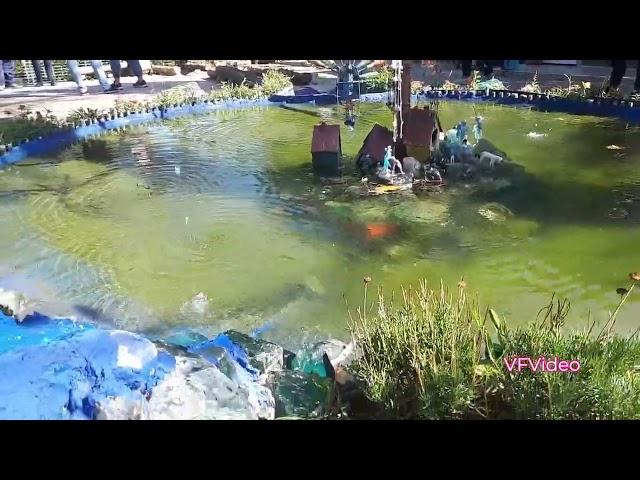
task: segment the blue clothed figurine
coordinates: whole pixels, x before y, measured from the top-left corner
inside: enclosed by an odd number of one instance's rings
[[[467,129],[466,121],[462,120],[456,127],[457,133],[457,137],[459,141],[462,141],[466,135]]]
[[[391,169],[391,160],[393,157],[392,151],[392,147],[391,146],[387,146],[386,150],[385,148],[385,153],[383,161],[383,167],[386,171]]]

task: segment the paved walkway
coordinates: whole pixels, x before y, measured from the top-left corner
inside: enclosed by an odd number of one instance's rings
[[[166,89],[195,82],[205,91],[209,91],[216,86],[215,82],[209,79],[206,72],[195,72],[188,75],[165,76],[157,75],[144,75],[149,87],[142,89],[133,88],[132,84],[136,81],[136,77],[124,77],[120,80],[125,90],[109,94],[104,94],[97,80],[88,80],[84,83],[88,88],[88,93],[84,95],[79,94],[77,86],[74,82],[60,82],[55,86],[46,85],[42,87],[25,87],[17,89],[7,89],[0,92],[0,118],[6,118],[19,114],[23,105],[32,111],[49,109],[53,115],[63,119],[76,108],[92,108],[107,109],[111,107],[117,99],[126,100],[144,100],[149,99]]]

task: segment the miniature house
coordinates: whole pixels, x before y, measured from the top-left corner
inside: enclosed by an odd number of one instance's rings
[[[393,135],[392,131],[378,124],[375,124],[370,132],[365,139],[361,148],[357,156],[358,161],[365,155],[369,155],[377,163],[383,162],[386,147],[393,144]]]
[[[337,125],[329,125],[323,122],[321,124],[314,126],[312,141],[311,146],[312,161],[314,169],[319,172],[331,174],[338,174],[341,163],[341,146],[340,127]]]
[[[422,162],[426,162],[430,157],[433,150],[438,145],[439,125],[437,114],[433,111],[428,109],[410,108],[404,115],[402,138],[406,151],[406,155],[413,157]]]

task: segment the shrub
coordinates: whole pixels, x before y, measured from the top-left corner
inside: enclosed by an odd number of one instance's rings
[[[477,303],[467,298],[463,281],[454,295],[441,284],[438,292],[428,288],[422,281],[417,291],[402,290],[402,303],[396,306],[378,290],[378,311],[372,316],[366,313],[366,282],[364,304],[356,319],[350,319],[350,329],[360,351],[351,368],[362,384],[367,397],[381,406],[387,418],[455,419],[481,418],[492,419],[640,419],[640,343],[635,336],[624,338],[610,334],[617,312],[628,295],[623,296],[617,309],[598,335],[592,324],[588,331],[563,332],[564,320],[569,310],[568,301],[551,301],[541,322],[535,321],[524,327],[508,328],[493,309],[482,316]],[[578,372],[556,372],[508,371],[503,361],[514,356],[557,358],[564,360],[579,360],[581,366]]]

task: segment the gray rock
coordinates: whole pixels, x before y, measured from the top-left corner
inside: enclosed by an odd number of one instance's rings
[[[422,164],[417,160],[413,157],[406,157],[402,159],[402,164],[404,172],[408,174],[412,174],[415,177],[420,177],[422,173]]]
[[[240,332],[230,330],[224,333],[232,342],[243,347],[246,351],[248,355],[250,365],[262,374],[277,370],[283,369],[284,355],[284,351],[282,347],[274,343],[258,339],[253,338]]]

